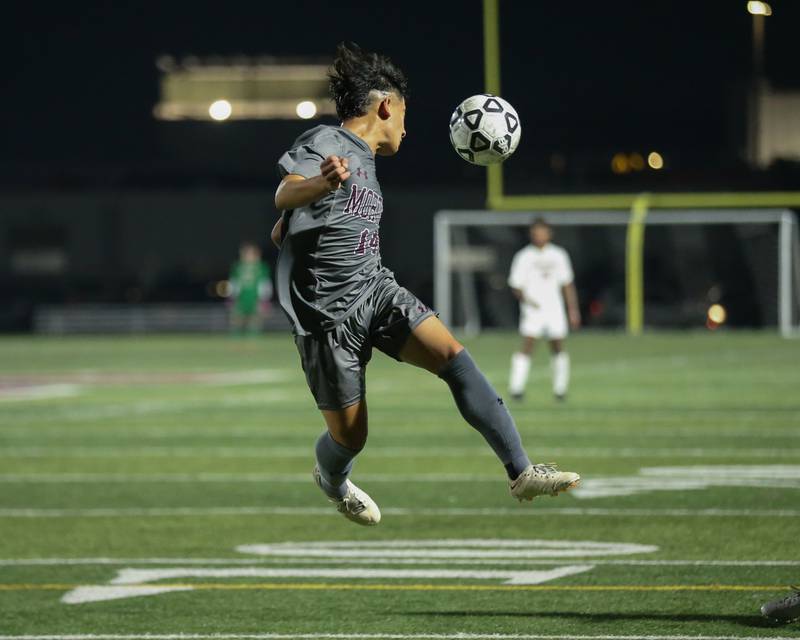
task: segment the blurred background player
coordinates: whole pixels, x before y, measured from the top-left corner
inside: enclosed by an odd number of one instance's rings
[[[549,340],[551,352],[552,386],[555,399],[564,400],[568,389],[570,370],[569,354],[564,350],[564,341],[568,332],[568,324],[574,330],[580,326],[581,319],[570,258],[563,248],[551,243],[552,229],[543,219],[536,219],[530,228],[530,244],[515,254],[512,263],[508,282],[514,295],[520,302],[520,318],[519,331],[523,338],[521,350],[512,355],[509,388],[512,398],[522,400],[530,368],[531,358],[536,340],[545,337]],[[566,314],[564,305],[566,299]]]
[[[269,311],[269,304],[273,294],[273,288],[270,269],[261,259],[261,252],[258,246],[250,242],[243,242],[240,247],[240,258],[232,267],[229,279],[230,284],[231,316],[231,329],[238,334],[256,334],[261,330],[264,319]]]

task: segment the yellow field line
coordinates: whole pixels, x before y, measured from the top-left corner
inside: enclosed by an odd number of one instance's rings
[[[453,584],[440,585],[430,584],[370,584],[324,583],[158,583],[158,586],[213,590],[329,590],[374,591],[565,591],[588,592],[664,592],[685,591],[689,592],[770,591],[785,590],[785,585],[739,585],[721,584],[699,585],[475,585]],[[0,591],[65,591],[75,589],[87,585],[51,583],[9,583],[0,585]],[[154,584],[125,585],[126,588],[151,588]]]

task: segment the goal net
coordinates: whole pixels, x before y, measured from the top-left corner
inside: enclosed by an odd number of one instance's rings
[[[640,305],[645,327],[680,328],[732,326],[746,328],[777,328],[783,336],[797,335],[800,321],[800,245],[795,215],[789,210],[660,210],[649,212],[644,222],[643,245],[631,248],[631,211],[530,212],[440,211],[435,215],[435,306],[446,324],[473,335],[487,328],[509,329],[517,326],[518,308],[506,282],[513,255],[528,242],[528,227],[535,218],[544,218],[554,229],[554,243],[563,246],[571,256],[585,324],[592,327],[630,328],[631,305]],[[639,280],[642,286],[630,287]]]

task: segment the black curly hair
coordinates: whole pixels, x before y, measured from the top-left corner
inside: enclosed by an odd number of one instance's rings
[[[370,101],[370,92],[374,90],[397,93],[401,97],[405,99],[408,93],[406,75],[388,58],[380,54],[365,51],[353,42],[342,42],[337,46],[335,59],[328,74],[330,94],[335,103],[337,114],[341,119],[345,120],[365,114]]]

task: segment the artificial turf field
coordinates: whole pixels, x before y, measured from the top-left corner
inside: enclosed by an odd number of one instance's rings
[[[508,496],[503,470],[479,434],[462,422],[443,383],[427,373],[395,363],[376,351],[367,373],[371,436],[352,478],[381,505],[384,520],[375,528],[360,528],[336,513],[310,481],[314,441],[323,426],[305,385],[291,338],[287,334],[242,340],[216,336],[116,338],[0,338],[0,637],[171,637],[175,635],[280,638],[492,638],[799,637],[800,624],[777,627],[760,618],[758,606],[800,580],[800,343],[765,334],[655,334],[632,340],[622,335],[583,333],[570,340],[573,368],[571,395],[564,405],[551,400],[546,355],[538,353],[526,401],[510,406],[531,456],[583,474],[580,492],[518,504]],[[465,342],[494,385],[503,390],[515,335],[487,335]]]

